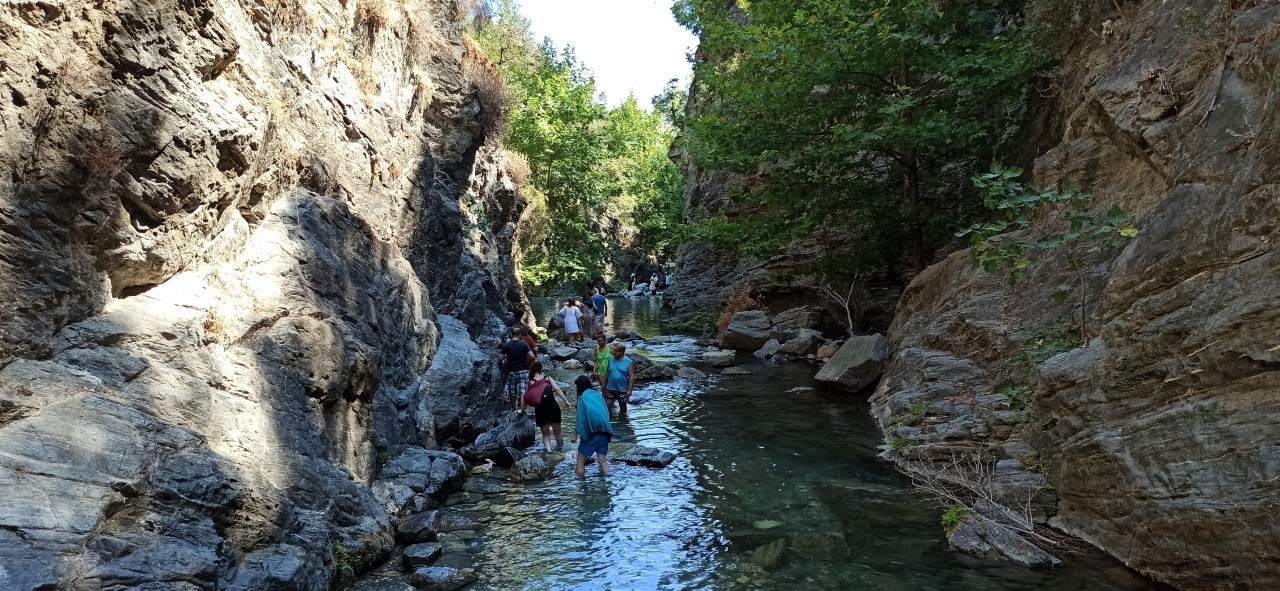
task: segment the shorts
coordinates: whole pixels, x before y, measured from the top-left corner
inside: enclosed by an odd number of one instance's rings
[[[626,391],[608,389],[606,392],[606,400],[613,400],[621,402],[626,402],[629,397]]]
[[[578,448],[578,453],[583,456],[589,458],[597,454],[601,456],[607,456],[608,452],[608,445],[611,439],[611,433],[603,432],[594,432],[581,439]]]
[[[505,391],[508,398],[519,398],[524,394],[529,382],[529,370],[520,370],[514,371],[508,373],[505,385]]]

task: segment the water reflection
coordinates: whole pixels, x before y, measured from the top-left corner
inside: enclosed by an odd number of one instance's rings
[[[861,589],[1072,590],[1149,588],[1110,560],[1070,559],[1066,566],[1051,570],[1030,570],[959,555],[947,550],[939,525],[939,510],[912,492],[908,482],[875,456],[879,436],[863,403],[815,392],[785,393],[795,386],[812,385],[813,368],[802,363],[778,364],[758,362],[748,356],[739,363],[754,374],[694,382],[679,380],[643,386],[650,401],[633,407],[629,420],[615,424],[616,442],[634,442],[676,452],[680,459],[662,471],[616,464],[607,479],[589,468],[585,479],[574,476],[572,455],[558,462],[554,477],[541,484],[512,486],[488,508],[496,516],[469,549],[482,578],[474,589]],[[689,356],[688,343],[645,346],[647,355]],[[767,569],[753,562],[771,562],[755,551],[782,539],[787,549]],[[640,301],[640,313],[612,302],[616,317],[644,317],[655,303]],[[552,374],[568,382],[572,374]]]

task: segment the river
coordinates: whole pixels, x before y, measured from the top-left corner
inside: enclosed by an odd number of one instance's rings
[[[612,476],[602,478],[592,465],[583,479],[574,475],[571,454],[547,481],[530,485],[506,484],[504,491],[468,508],[479,509],[487,523],[478,536],[450,542],[464,552],[446,553],[440,564],[475,567],[482,578],[469,590],[632,589],[1104,590],[1153,588],[1114,561],[1098,556],[1068,557],[1063,567],[1030,570],[948,551],[939,521],[941,509],[912,490],[909,481],[877,457],[881,436],[870,418],[866,401],[847,395],[789,389],[813,387],[814,367],[804,362],[771,363],[740,354],[738,364],[753,374],[653,383],[637,389],[644,403],[633,405],[628,420],[615,423],[616,441],[639,443],[677,453],[678,459],[663,470],[615,464]],[[633,326],[646,336],[659,334],[658,300],[610,300],[612,326]],[[789,547],[780,566],[766,570],[746,560],[754,549],[784,537]],[[689,358],[698,350],[689,338],[679,343],[640,347],[642,353],[669,359]],[[531,303],[544,326],[556,303],[542,298]],[[562,382],[572,381],[573,373],[552,372]]]

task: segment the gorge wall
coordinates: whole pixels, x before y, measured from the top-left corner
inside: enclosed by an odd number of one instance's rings
[[[896,462],[910,470],[947,474],[958,454],[986,454],[1001,461],[988,489],[995,500],[1084,539],[1156,579],[1187,589],[1275,589],[1280,578],[1280,449],[1275,438],[1280,405],[1280,197],[1279,127],[1274,124],[1280,87],[1280,4],[1171,0],[1126,3],[1119,14],[1101,4],[1059,74],[1060,143],[1037,160],[1033,178],[1044,185],[1069,180],[1089,190],[1100,210],[1117,204],[1137,217],[1139,234],[1119,248],[1094,255],[1080,279],[1069,274],[1062,258],[1047,261],[1017,287],[971,267],[967,251],[958,252],[914,279],[901,299],[890,334],[893,358],[871,402]],[[1052,286],[1083,281],[1086,303],[1054,306]],[[1091,339],[1080,339],[1082,316]]]
[[[487,63],[463,38],[454,2],[169,0],[154,2],[18,2],[0,4],[0,149],[0,367],[0,589],[321,589],[386,557],[392,546],[392,518],[407,507],[428,504],[423,485],[378,479],[415,463],[442,470],[461,469],[421,448],[458,448],[504,424],[489,354],[506,326],[526,319],[527,305],[515,278],[511,242],[525,203],[506,174],[503,152],[487,140],[473,74]]]

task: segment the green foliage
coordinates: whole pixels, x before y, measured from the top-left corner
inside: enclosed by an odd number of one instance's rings
[[[959,503],[951,505],[942,516],[941,523],[945,529],[949,532],[953,530],[959,525],[966,520],[967,516],[972,513],[972,509]]]
[[[515,1],[503,0],[486,4],[470,20],[469,31],[502,72],[511,102],[507,149],[522,153],[528,160],[531,180],[523,192],[529,203],[520,229],[521,279],[533,293],[564,284],[582,285],[601,278],[626,247],[638,248],[663,260],[669,260],[683,235],[683,175],[666,156],[675,131],[659,113],[646,112],[632,96],[615,109],[606,108],[590,72],[581,65],[570,48],[558,49],[548,40],[535,44],[528,20],[520,15]]]
[[[915,425],[920,423],[926,414],[928,403],[925,401],[917,401],[911,405],[907,412],[895,418],[893,422],[894,426]]]
[[[703,311],[684,321],[673,324],[672,327],[676,332],[693,335],[700,337],[710,337],[716,334],[717,330],[716,322],[719,314],[714,311]]]
[[[782,245],[834,225],[859,231],[858,244],[834,245],[830,257],[849,261],[856,251],[912,251],[918,268],[924,265],[926,242],[944,239],[966,202],[949,194],[949,171],[989,157],[1022,108],[1029,76],[1045,60],[1016,29],[1001,0],[941,4],[932,0],[786,0],[728,3],[718,0],[680,0],[674,10],[679,21],[701,36],[700,55],[709,56],[695,65],[696,114],[684,121],[684,148],[699,166],[760,177],[765,181],[737,198],[744,211],[726,217],[711,216],[704,230],[708,239],[763,253],[776,252]]]
[[[333,542],[332,549],[333,579],[337,581],[349,581],[355,576],[355,566],[353,558],[344,546],[337,542]]]
[[[895,434],[892,438],[890,443],[893,450],[901,450],[918,444],[917,441]]]
[[[1025,456],[1021,460],[1025,470],[1030,473],[1039,474],[1044,474],[1044,468],[1040,456],[1034,452]]]
[[[1056,187],[1025,186],[1017,180],[1024,172],[1018,168],[993,164],[990,171],[971,178],[981,195],[985,206],[997,214],[994,220],[977,223],[955,234],[971,238],[971,260],[974,266],[990,273],[1003,272],[1010,285],[1015,285],[1029,277],[1037,262],[1053,253],[1065,254],[1065,270],[1073,274],[1074,283],[1060,283],[1054,287],[1053,298],[1061,306],[1073,300],[1080,320],[1080,341],[1087,343],[1089,337],[1086,322],[1088,256],[1117,246],[1122,242],[1137,235],[1138,229],[1130,223],[1128,214],[1116,206],[1102,214],[1091,211],[1091,197],[1069,183]]]

